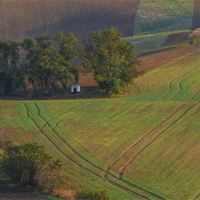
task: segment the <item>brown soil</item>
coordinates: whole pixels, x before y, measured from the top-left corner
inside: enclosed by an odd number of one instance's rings
[[[0,199],[3,200],[18,200],[16,199],[21,200],[46,200],[49,198],[40,197],[35,195],[35,194],[28,192],[27,193],[24,189],[20,188],[9,188],[1,179],[0,182]]]
[[[192,45],[190,46],[173,49],[159,52],[158,53],[154,53],[140,57],[139,60],[140,60],[142,64],[139,66],[137,67],[141,70],[143,70],[146,72],[150,71],[172,61],[177,58],[185,55],[197,49],[200,49],[200,44],[196,44],[198,45]]]
[[[178,44],[183,42],[188,39],[189,35],[191,32],[184,32],[182,33],[174,33],[169,35],[166,40],[164,46],[169,46]]]
[[[198,29],[196,28],[200,28],[200,0],[196,0],[194,1],[194,5],[193,8],[194,6],[193,13],[193,27],[192,25],[193,30]]]
[[[118,31],[122,33],[123,37],[133,36],[134,22],[137,10],[140,0],[114,0],[116,1],[108,0],[103,0],[99,1],[91,0],[53,0],[49,1],[45,0],[5,0],[0,0],[0,38],[3,40],[8,40],[20,42],[26,37],[35,38],[42,34],[55,35],[59,31],[63,31],[65,36],[69,32],[73,32],[76,37],[82,42],[82,40],[86,39],[91,31],[103,30],[112,26],[118,29]]]
[[[94,73],[89,73],[85,74],[83,73],[79,73],[79,85],[82,87],[91,87],[98,86],[98,84],[94,79]]]

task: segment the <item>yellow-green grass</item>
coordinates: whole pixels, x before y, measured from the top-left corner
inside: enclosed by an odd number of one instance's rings
[[[199,146],[200,142],[199,131],[200,131],[199,120],[200,120],[199,113],[200,105],[194,107],[174,125],[165,132],[138,156],[134,160],[127,168],[124,174],[124,178],[135,183],[143,184],[158,190],[159,191],[164,191],[167,196],[171,199],[193,199],[197,194],[199,190],[199,180],[200,176],[199,169],[199,153],[200,149]]]
[[[194,198],[199,192],[198,188],[200,175],[198,172],[200,166],[198,157],[200,141],[198,136],[200,128],[199,124],[200,92],[198,92],[200,83],[200,67],[199,50],[196,51],[179,58],[136,79],[134,84],[129,87],[130,94],[127,98],[109,99],[39,101],[0,101],[0,135],[7,139],[10,139],[19,144],[28,141],[36,142],[46,146],[47,151],[54,157],[63,160],[66,173],[69,177],[71,186],[76,189],[107,189],[108,194],[119,199],[130,198],[137,198],[118,187],[120,186],[137,193],[147,198],[154,199],[154,198],[133,187],[126,182],[117,179],[121,168],[126,167],[121,175],[123,179],[159,196],[172,199]],[[108,182],[111,181],[119,185],[117,187]],[[104,177],[106,181],[100,181]],[[109,175],[105,176],[105,171]]]
[[[189,100],[194,93],[198,86],[198,79],[199,73],[194,74],[200,69],[199,61],[200,63],[199,55],[200,51],[198,49],[197,51],[190,53],[183,57],[178,58],[173,61],[153,70],[141,77],[137,78],[132,86],[129,87],[129,91],[131,95],[140,99],[144,99],[145,95],[147,100],[156,98],[161,99],[164,97],[164,99],[173,98],[173,94],[174,95],[180,90],[179,83],[182,79],[186,78],[182,83],[182,85],[189,80],[194,81],[195,85],[187,84],[183,89],[188,91],[185,91],[184,98],[181,99],[181,95],[179,95],[175,98],[179,98],[179,100]],[[170,82],[172,82],[171,86],[173,90],[170,90]],[[169,95],[167,93],[170,91]]]

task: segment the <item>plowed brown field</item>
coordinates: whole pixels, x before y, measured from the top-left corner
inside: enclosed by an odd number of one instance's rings
[[[23,40],[26,37],[34,38],[42,34],[55,35],[57,31],[62,31],[65,35],[69,32],[73,32],[77,38],[81,41],[85,39],[91,31],[103,30],[112,26],[118,29],[122,33],[124,37],[132,36],[134,29],[134,23],[137,10],[140,0],[108,0],[66,0],[53,0],[49,1],[45,0],[5,0],[0,0],[0,38],[3,40],[9,40],[18,42]]]
[[[200,27],[200,0],[196,0],[194,1],[193,14],[193,30],[194,30]]]
[[[198,45],[193,45],[186,47],[177,48],[177,49],[168,50],[157,53],[150,54],[139,58],[142,64],[139,66],[137,67],[141,70],[145,70],[143,71],[147,72],[156,68],[160,67],[160,66],[170,62],[171,61],[178,58],[179,57],[183,56],[195,50],[200,48],[200,44],[196,44]]]

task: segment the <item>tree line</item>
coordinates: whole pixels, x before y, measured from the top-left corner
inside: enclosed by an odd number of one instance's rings
[[[76,82],[78,82],[79,68],[72,66],[72,61],[78,58],[82,60],[82,69],[93,72],[95,80],[99,83],[99,88],[109,94],[119,94],[123,92],[125,88],[131,81],[135,77],[141,73],[136,66],[139,62],[135,54],[134,45],[122,39],[121,35],[116,28],[111,27],[110,29],[90,33],[87,41],[83,41],[81,45],[73,33],[68,33],[65,37],[62,32],[58,32],[54,37],[44,34],[34,39],[29,38],[25,38],[22,43],[18,43],[9,41],[0,41],[0,92],[2,92],[6,95],[12,95],[17,90],[23,91],[26,96],[27,83],[33,87],[34,91],[38,88],[42,94],[53,96],[55,85],[59,84],[64,92],[69,84]],[[60,44],[58,50],[54,47],[54,43]]]
[[[47,152],[44,146],[41,146],[36,143],[29,142],[18,145],[15,144],[11,141],[4,141],[0,136],[0,168],[1,172],[9,177],[13,181],[19,185],[27,188],[32,189],[38,192],[46,193],[54,196],[55,191],[61,191],[56,195],[62,196],[63,191],[69,190],[73,189],[73,199],[110,199],[106,191],[107,190],[103,190],[87,191],[78,189],[74,187],[73,181],[69,178],[66,169],[63,169],[64,165],[62,161],[58,159],[56,160],[51,157]]]

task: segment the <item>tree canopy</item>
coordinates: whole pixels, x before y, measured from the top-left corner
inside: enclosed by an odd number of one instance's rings
[[[55,84],[59,82],[64,88],[68,83],[73,82],[75,79],[74,73],[77,77],[77,68],[73,69],[73,68],[70,62],[75,55],[73,43],[76,38],[68,37],[64,37],[60,31],[54,39],[61,43],[59,52],[55,49],[51,42],[51,37],[45,34],[44,34],[37,38],[35,38],[36,43],[32,40],[26,38],[21,45],[27,52],[25,63],[28,80],[34,87],[39,86],[43,94],[49,94],[54,95],[54,88]]]
[[[119,94],[123,92],[126,85],[130,83],[133,78],[140,74],[136,66],[136,65],[140,63],[137,58],[134,50],[135,46],[126,41],[123,41],[120,33],[114,28],[112,27],[103,31],[91,32],[89,36],[88,43],[84,42],[80,49],[81,55],[85,62],[83,65],[92,69],[94,73],[96,80],[99,84],[100,89],[105,90],[109,94]]]
[[[19,46],[16,42],[6,41],[4,42],[0,40],[0,91],[2,91],[5,93],[3,94],[9,95],[13,93],[16,89],[20,89],[22,86],[25,90],[25,85],[24,81],[23,72],[19,64]]]

